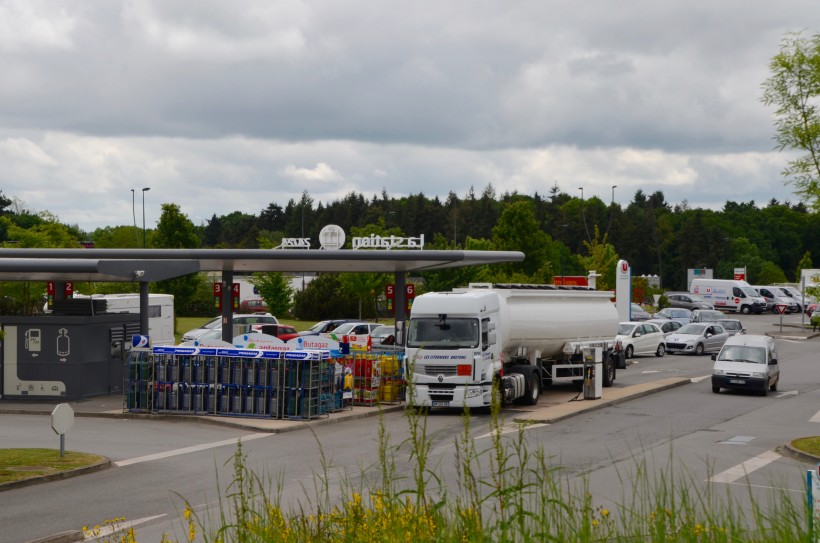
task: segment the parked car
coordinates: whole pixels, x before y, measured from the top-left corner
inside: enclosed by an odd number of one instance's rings
[[[714,322],[700,322],[698,323],[691,323],[683,326],[676,332],[668,336],[665,341],[666,352],[676,354],[690,354],[701,355],[707,352],[718,352],[730,335],[722,326]]]
[[[778,313],[777,306],[786,306],[785,313],[795,313],[799,311],[799,306],[796,302],[777,287],[767,286],[752,286],[766,301],[766,309],[772,311],[772,313]]]
[[[270,310],[265,301],[261,298],[248,298],[241,301],[239,308],[240,312],[245,313],[269,313]]]
[[[719,354],[713,356],[714,364],[711,380],[713,393],[719,393],[722,388],[754,390],[765,396],[769,390],[776,391],[779,383],[780,368],[774,340],[769,336],[751,335],[737,335],[727,340]]]
[[[395,325],[382,325],[374,329],[370,334],[372,345],[395,345]]]
[[[739,333],[742,334],[746,331],[741,321],[737,319],[722,319],[716,322],[722,326],[730,335],[734,335]]]
[[[664,293],[671,307],[676,308],[682,308],[691,310],[700,309],[714,309],[713,305],[705,300],[701,297],[687,292],[673,292],[672,291]]]
[[[268,313],[266,314],[239,314],[233,315],[233,325],[250,326],[254,324],[278,324],[277,318]],[[216,329],[221,329],[222,325],[222,317],[218,316],[208,321],[200,327],[187,331],[182,338],[183,341],[191,341],[197,339],[203,333],[209,330]]]
[[[377,328],[382,325],[379,323],[372,323],[358,321],[354,322],[349,322],[341,324],[335,328],[332,332],[333,335],[338,336],[350,335],[357,336],[368,336]]]
[[[644,321],[650,319],[651,315],[639,305],[633,302],[631,305],[631,317],[630,317],[632,321]]]
[[[620,341],[622,347],[626,358],[632,358],[636,355],[654,355],[660,357],[664,356],[665,350],[664,341],[665,337],[663,331],[655,324],[651,323],[628,321],[630,322],[620,322],[615,340]]]
[[[254,330],[260,333],[274,336],[284,341],[287,341],[296,337],[299,337],[299,333],[294,326],[282,324],[263,324],[259,325],[253,325]]]
[[[221,326],[218,328],[211,329],[199,335],[196,339],[183,341],[178,345],[182,347],[196,347],[202,345],[214,344],[222,341],[222,335]]]
[[[726,318],[725,314],[720,311],[716,310],[694,310],[692,313],[692,318],[691,322],[695,323],[710,322],[715,322]]]
[[[667,308],[662,309],[653,315],[653,318],[658,319],[667,319],[677,321],[682,325],[691,322],[692,315],[692,311],[688,309],[682,308],[667,307]]]
[[[675,320],[663,319],[651,319],[647,321],[642,321],[645,323],[649,323],[657,325],[666,336],[676,331],[684,325],[680,322]]]
[[[334,331],[339,325],[350,322],[359,322],[354,319],[331,319],[329,320],[324,320],[316,323],[307,330],[300,332],[300,335],[316,335]]]

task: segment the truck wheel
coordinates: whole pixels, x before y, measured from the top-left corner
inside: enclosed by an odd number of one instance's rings
[[[748,315],[749,314],[751,310],[749,306],[747,305],[743,305],[741,308],[741,313],[744,314]]]
[[[533,405],[537,404],[540,395],[541,383],[539,371],[531,371],[526,379],[525,394],[521,401],[525,405]]]
[[[779,376],[778,376],[775,381],[771,384],[770,389],[772,391],[777,391],[777,389],[779,382]]]
[[[603,364],[603,376],[602,383],[603,387],[611,387],[616,379],[616,368],[615,361],[611,357],[607,357],[606,361]]]

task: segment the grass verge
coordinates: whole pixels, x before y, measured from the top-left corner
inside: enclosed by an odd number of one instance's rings
[[[796,439],[791,442],[791,446],[795,449],[808,454],[820,457],[820,436],[810,436],[812,437],[807,437]]]
[[[69,451],[65,451],[64,457],[60,457],[59,449],[15,448],[11,449],[0,449],[0,484],[12,482],[43,476],[90,466],[106,460],[102,456],[91,454]]]

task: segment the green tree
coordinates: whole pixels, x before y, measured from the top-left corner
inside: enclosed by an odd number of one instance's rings
[[[803,269],[813,269],[814,267],[810,251],[806,251],[803,256],[800,260],[797,267],[796,276],[796,281],[800,281]]]
[[[290,285],[289,280],[280,272],[269,272],[265,273],[254,273],[251,279],[251,283],[256,286],[259,291],[260,295],[274,315],[281,316],[288,315],[292,303],[292,299],[294,292]]]
[[[513,273],[518,272],[529,277],[535,277],[539,271],[543,269],[547,262],[548,250],[552,242],[549,236],[541,229],[536,217],[533,202],[521,200],[513,203],[506,207],[500,217],[497,224],[492,230],[492,241],[498,250],[515,251],[522,251],[525,256],[523,261],[519,263],[505,264],[503,267]]]
[[[304,290],[296,292],[294,296],[293,313],[296,318],[302,320],[320,320],[330,318],[348,318],[355,314],[357,299],[344,291],[338,274],[332,273],[319,273],[314,280],[309,282]]]
[[[788,163],[782,173],[795,188],[795,192],[814,209],[820,210],[820,115],[818,111],[818,99],[820,95],[820,34],[807,39],[800,33],[789,33],[781,43],[780,52],[772,58],[769,67],[772,75],[763,83],[763,104],[775,107],[775,138],[778,150],[793,149],[804,153]]]
[[[157,226],[150,239],[152,246],[159,248],[197,248],[200,242],[193,224],[180,210],[177,204],[162,204],[163,211]],[[183,316],[194,314],[200,309],[197,294],[201,289],[203,281],[201,274],[195,273],[156,282],[156,288],[159,292],[173,294],[176,314]]]
[[[607,236],[606,234],[601,238],[599,229],[596,224],[594,228],[594,235],[591,242],[584,241],[584,245],[587,250],[587,255],[580,258],[588,271],[594,270],[601,275],[596,284],[598,290],[613,290],[615,287],[615,272],[619,257],[613,246],[607,242]]]

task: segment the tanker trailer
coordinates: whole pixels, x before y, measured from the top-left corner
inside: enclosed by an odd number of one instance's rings
[[[410,381],[413,405],[419,407],[488,407],[492,401],[493,384],[496,380],[502,404],[516,401],[529,405],[536,404],[542,388],[558,381],[570,381],[581,387],[584,377],[584,351],[595,354],[602,363],[603,373],[602,385],[608,387],[614,382],[616,366],[622,366],[623,356],[615,339],[619,318],[610,292],[576,287],[568,288],[549,285],[490,284],[481,283],[447,292],[426,293],[415,298],[407,329],[405,373]]]

